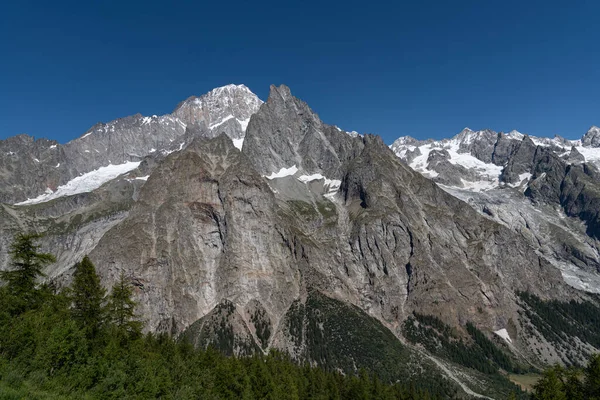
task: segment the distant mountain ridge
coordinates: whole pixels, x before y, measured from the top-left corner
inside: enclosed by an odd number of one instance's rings
[[[490,130],[474,131],[467,128],[450,139],[421,141],[408,137],[400,137],[390,147],[401,159],[417,171],[435,181],[446,191],[468,202],[483,215],[507,226],[519,233],[536,249],[547,256],[562,272],[566,280],[575,286],[587,290],[600,292],[600,280],[596,273],[600,270],[600,195],[600,175],[597,170],[600,165],[600,128],[593,126],[578,140],[568,140],[560,137],[544,138],[525,135],[513,130],[507,134]]]
[[[137,114],[105,123],[96,124],[81,136],[63,145],[48,139],[35,140],[27,135],[20,135],[0,141],[0,202],[15,203],[36,197],[49,191],[55,192],[58,187],[76,177],[102,167],[140,161],[145,157],[155,152],[169,152],[184,147],[195,137],[213,137],[223,132],[241,145],[250,116],[258,110],[263,102],[244,85],[229,85],[213,90],[200,97],[191,97],[177,106],[172,114],[160,116],[144,116]]]

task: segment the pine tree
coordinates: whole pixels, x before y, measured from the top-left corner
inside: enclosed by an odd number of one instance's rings
[[[535,400],[567,400],[563,379],[564,379],[564,369],[557,365],[545,371],[542,378],[535,384],[532,399]]]
[[[142,323],[135,318],[135,311],[136,303],[132,298],[133,293],[131,285],[127,281],[122,271],[119,281],[113,287],[109,299],[108,308],[109,320],[119,332],[127,335],[138,336],[141,332]]]
[[[56,261],[55,257],[52,254],[39,252],[40,246],[33,242],[42,236],[38,234],[27,234],[19,233],[15,237],[9,251],[12,269],[5,271],[0,271],[0,279],[6,282],[8,291],[22,302],[30,306],[35,297],[35,287],[37,278],[45,276],[42,271],[45,266]]]
[[[600,399],[600,355],[593,355],[590,359],[584,373],[585,377],[585,388],[586,394],[588,399]]]
[[[95,267],[87,255],[83,259],[83,260],[75,265],[74,277],[71,294],[71,298],[73,303],[72,312],[73,317],[86,332],[90,337],[94,337],[99,331],[104,319],[104,313],[103,304],[105,300],[106,291],[101,285],[99,276],[97,275]]]

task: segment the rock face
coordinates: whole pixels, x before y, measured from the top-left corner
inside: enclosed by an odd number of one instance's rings
[[[189,143],[195,137],[213,137],[223,132],[235,139],[243,139],[248,120],[253,113],[257,111],[262,103],[245,85],[230,85],[214,90],[200,97],[192,97],[180,104],[171,115],[145,117],[139,114],[106,123],[98,123],[80,137],[63,145],[44,139],[36,140],[26,135],[20,135],[0,142],[0,202],[14,203],[35,197],[49,190],[54,191],[60,186],[82,174],[110,164],[122,164],[129,161],[139,161],[150,154],[160,150],[167,152],[180,149]]]
[[[293,267],[291,252],[283,239],[287,236],[278,216],[274,196],[264,179],[256,173],[244,155],[235,148],[228,137],[222,135],[211,141],[196,140],[182,152],[170,155],[157,167],[141,190],[139,199],[130,211],[128,218],[102,239],[91,255],[98,265],[111,266],[102,273],[110,282],[122,271],[135,277],[143,286],[140,292],[141,308],[150,330],[177,333],[205,315],[225,298],[244,306],[253,299],[261,299],[270,314],[281,315],[299,291],[299,283],[296,278],[297,269]]]
[[[576,287],[600,293],[600,277],[597,273],[600,262],[599,252],[600,248],[599,238],[600,189],[597,169],[600,158],[600,151],[596,148],[600,130],[593,126],[580,141],[570,141],[558,136],[552,139],[532,137],[513,131],[507,134],[484,131],[476,132],[466,129],[453,138],[439,141],[417,141],[400,138],[391,147],[404,162],[436,181],[448,192],[468,202],[482,214],[509,227],[560,269],[568,282]],[[425,162],[425,156],[415,157],[415,153],[428,155]],[[496,142],[490,146],[493,136]]]
[[[344,162],[351,158],[356,156],[363,145],[348,134],[341,134],[339,128],[323,124],[316,114],[312,112],[306,103],[292,96],[289,89],[285,86],[276,87],[271,86],[269,101],[263,105],[258,113],[251,119],[244,144],[243,152],[252,160],[258,172],[265,175],[294,165],[308,174],[321,173],[333,179],[338,179],[341,175],[341,167]]]
[[[593,147],[595,148],[600,147],[600,129],[596,126],[592,126],[584,136],[583,135],[582,142],[583,146]]]
[[[6,261],[6,247],[12,233],[23,228],[46,233],[42,248],[58,254],[59,262],[47,271],[58,284],[68,282],[73,263],[88,252],[107,287],[123,272],[136,287],[135,296],[147,330],[185,336],[198,346],[217,345],[229,354],[246,354],[278,348],[299,359],[339,368],[347,372],[377,364],[390,381],[435,367],[427,353],[401,344],[404,322],[415,313],[436,316],[462,333],[468,321],[488,332],[510,328],[514,353],[535,363],[539,361],[525,335],[533,328],[520,318],[519,290],[545,299],[578,300],[586,296],[566,284],[557,261],[569,262],[590,274],[598,263],[595,257],[597,171],[586,164],[569,164],[555,150],[559,144],[540,146],[537,139],[519,134],[464,130],[452,140],[421,142],[402,137],[389,149],[378,136],[352,134],[326,124],[285,86],[273,87],[264,105],[243,86],[228,86],[182,102],[171,115],[159,117],[133,116],[95,127],[80,138],[63,146],[22,136],[0,143],[24,154],[39,152],[41,164],[57,150],[66,175],[44,169],[36,178],[22,177],[42,188],[52,176],[58,184],[80,172],[83,154],[96,152],[94,163],[137,161],[135,168],[88,191],[27,205],[2,204],[0,211],[0,257]],[[536,203],[560,204],[567,216],[562,223],[527,212],[528,208],[514,206],[523,199],[533,211]],[[30,196],[25,183],[1,192],[6,200]],[[22,163],[2,175],[7,185],[17,180]],[[486,184],[494,190],[509,190],[512,198],[487,197]],[[588,236],[573,223],[574,217],[588,221]],[[575,147],[587,159],[586,150]],[[339,339],[347,331],[348,340]]]
[[[292,302],[315,290],[360,307],[400,335],[399,325],[413,311],[437,315],[454,325],[470,320],[496,329],[516,317],[515,290],[526,290],[543,297],[573,295],[563,282],[559,272],[508,229],[479,215],[469,205],[451,196],[401,162],[377,136],[352,137],[321,122],[304,103],[292,97],[287,87],[273,88],[269,99],[252,118],[241,154],[226,136],[195,141],[183,151],[171,154],[152,172],[125,220],[106,233],[91,254],[106,282],[112,282],[122,269],[139,283],[139,299],[150,330],[180,333],[227,300],[235,306],[236,326],[244,319],[248,324],[249,309],[261,304],[273,333],[267,343],[289,344],[280,327]],[[318,182],[303,183],[303,173],[341,178],[340,190],[332,195],[318,190]],[[300,166],[296,175],[263,179],[292,163]],[[280,157],[274,147],[277,134],[283,135],[289,152]],[[325,141],[325,152],[311,151],[314,141]]]

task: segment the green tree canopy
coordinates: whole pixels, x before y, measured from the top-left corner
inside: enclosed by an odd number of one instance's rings
[[[10,293],[24,301],[29,303],[32,301],[37,279],[44,276],[43,269],[45,266],[56,261],[55,257],[51,254],[47,253],[41,253],[39,245],[34,242],[42,236],[38,234],[30,234],[19,233],[15,237],[10,247],[9,253],[11,258],[11,268],[5,271],[0,271],[0,278],[7,283],[7,287]]]
[[[94,265],[87,255],[82,260],[82,261],[76,264],[71,294],[73,304],[72,309],[73,318],[81,327],[85,329],[87,334],[94,337],[98,332],[104,320],[104,313],[103,304],[105,300],[106,291],[102,286]]]
[[[133,293],[131,284],[127,280],[123,272],[121,272],[119,280],[113,287],[109,297],[108,308],[108,312],[109,320],[119,332],[125,335],[137,336],[141,333],[142,323],[136,319],[135,312],[136,303],[132,298]]]

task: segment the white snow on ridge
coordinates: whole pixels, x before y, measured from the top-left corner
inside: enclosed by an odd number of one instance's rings
[[[340,180],[333,179],[329,179],[321,174],[317,173],[316,174],[308,175],[302,175],[296,178],[302,182],[306,183],[315,180],[324,180],[324,186],[329,186],[331,190],[331,188],[335,187],[335,190],[339,189],[341,182]]]
[[[582,154],[585,158],[586,163],[587,162],[596,162],[600,161],[600,148],[587,147],[581,146],[577,146],[576,148],[578,152]]]
[[[232,139],[233,143],[234,146],[240,150],[241,150],[243,145],[244,139],[245,138],[241,138],[239,139]]]
[[[512,341],[506,329],[504,328],[497,331],[494,331],[494,333],[509,343],[513,344],[512,343]]]
[[[230,115],[224,118],[219,122],[209,125],[209,127],[208,128],[212,130],[213,129],[221,125],[227,121],[234,118],[234,116],[232,115]]]
[[[264,177],[270,180],[272,179],[285,177],[288,176],[293,176],[298,170],[298,169],[295,164],[291,167],[287,168],[282,168],[276,173],[274,172],[270,175]]]
[[[141,162],[125,162],[127,163],[116,165],[108,165],[82,175],[75,178],[63,185],[59,186],[55,192],[50,191],[47,189],[45,193],[35,198],[25,200],[14,205],[25,205],[42,203],[56,198],[73,195],[81,193],[90,192],[98,188],[103,184],[113,179],[138,167]]]
[[[303,175],[298,177],[298,181],[299,180],[306,183],[307,182],[315,180],[326,179],[324,176],[318,173],[317,174],[307,175]]]

